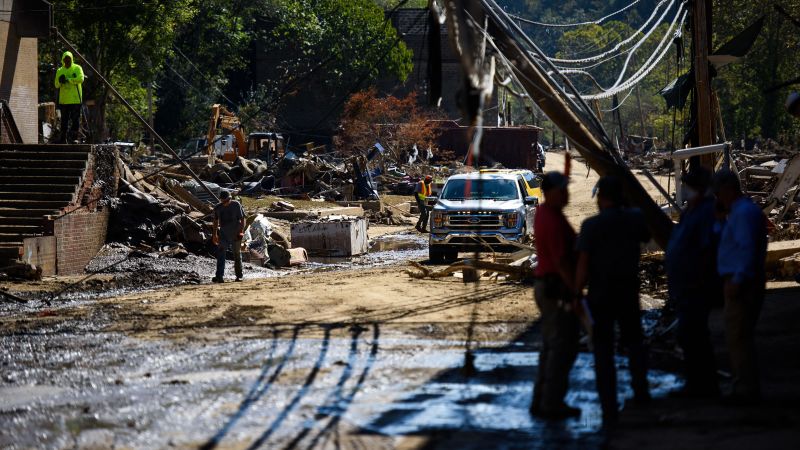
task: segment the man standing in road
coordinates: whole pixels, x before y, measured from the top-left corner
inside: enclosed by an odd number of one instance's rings
[[[682,177],[688,197],[688,203],[672,233],[666,251],[665,264],[668,280],[670,298],[677,310],[677,338],[683,352],[685,384],[683,389],[676,392],[675,396],[692,398],[719,397],[714,350],[710,336],[709,317],[712,306],[722,303],[722,284],[717,272],[717,255],[719,240],[714,196],[710,195],[711,172],[702,166],[694,167]]]
[[[543,176],[541,186],[546,201],[538,208],[534,221],[534,230],[538,262],[536,268],[535,300],[540,312],[542,343],[539,356],[538,369],[530,411],[533,415],[545,418],[556,419],[579,416],[582,410],[567,405],[564,400],[569,386],[569,373],[577,356],[579,333],[578,319],[572,310],[574,278],[574,255],[575,233],[562,212],[569,200],[567,177],[559,172],[549,172]]]
[[[757,403],[760,399],[760,385],[755,344],[755,329],[764,299],[766,283],[765,264],[767,245],[766,219],[762,211],[748,198],[743,195],[737,174],[726,169],[715,174],[714,190],[719,202],[727,214],[727,220],[722,230],[718,253],[718,270],[724,281],[724,321],[733,377],[733,389],[726,402],[735,405],[747,405]]]
[[[593,322],[592,337],[595,365],[596,383],[602,409],[604,427],[613,427],[618,419],[617,380],[615,362],[615,324],[619,326],[622,344],[628,349],[630,370],[634,399],[638,403],[644,403],[650,400],[647,378],[646,350],[644,345],[639,302],[639,290],[638,267],[642,244],[650,239],[642,214],[637,210],[623,208],[624,200],[621,182],[615,177],[605,176],[598,181],[597,202],[600,210],[599,214],[584,221],[577,242],[578,256],[575,289],[579,294],[588,283],[588,303]]]
[[[234,265],[236,281],[241,281],[243,276],[241,254],[241,241],[243,237],[245,222],[245,215],[242,206],[238,201],[232,200],[229,192],[223,190],[220,195],[221,202],[214,209],[213,232],[212,241],[217,247],[217,258],[216,275],[211,281],[218,283],[223,283],[227,249],[232,247],[234,258]]]
[[[65,51],[62,55],[62,66],[57,70],[55,78],[55,86],[58,90],[58,103],[61,114],[61,120],[60,125],[61,131],[61,135],[58,143],[72,143],[77,140],[80,123],[82,99],[82,84],[84,80],[84,74],[81,66],[73,62],[73,56],[71,52]]]
[[[419,219],[415,227],[419,232],[426,232],[428,223],[429,212],[426,203],[427,198],[432,195],[432,175],[426,175],[424,179],[420,181],[416,187],[414,195],[416,200],[420,215]]]

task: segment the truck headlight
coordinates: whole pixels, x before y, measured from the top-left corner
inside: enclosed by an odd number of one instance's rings
[[[516,228],[518,223],[519,215],[519,213],[515,212],[510,212],[512,213],[508,213],[504,214],[504,223],[507,228]]]
[[[445,214],[442,212],[433,212],[431,216],[432,216],[432,222],[433,226],[439,228],[443,226],[444,222]]]

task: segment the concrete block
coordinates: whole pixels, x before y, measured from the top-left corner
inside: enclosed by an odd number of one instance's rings
[[[337,201],[336,203],[341,206],[348,207],[360,207],[364,210],[379,212],[383,210],[384,206],[382,200],[367,200],[359,201],[353,200],[355,201]]]
[[[345,207],[327,208],[318,210],[302,209],[291,211],[281,211],[263,212],[262,214],[267,217],[291,221],[296,220],[303,220],[317,218],[326,218],[332,216],[353,216],[364,217],[364,209],[360,206],[352,206],[350,207]]]
[[[47,276],[52,276],[56,274],[56,259],[57,249],[55,236],[43,236],[37,237],[27,238],[23,240],[23,262],[42,268],[42,275]]]
[[[301,247],[306,249],[309,254],[315,255],[344,257],[363,254],[368,251],[367,221],[362,218],[351,218],[342,220],[324,221],[300,222],[291,225],[291,238],[293,247]]]

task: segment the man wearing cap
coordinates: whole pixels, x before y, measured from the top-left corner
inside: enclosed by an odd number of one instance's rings
[[[650,240],[650,236],[642,214],[637,210],[625,208],[622,185],[618,178],[606,175],[597,182],[597,201],[600,213],[583,221],[577,242],[578,258],[575,289],[580,294],[588,284],[587,298],[592,320],[592,339],[595,362],[596,383],[602,409],[603,425],[612,428],[617,420],[618,412],[615,358],[615,324],[619,327],[621,342],[628,350],[632,389],[636,403],[644,403],[650,400],[647,378],[646,349],[644,345],[639,300],[638,267],[642,244]]]
[[[682,213],[678,224],[674,227],[666,250],[665,267],[668,278],[669,295],[677,311],[677,338],[683,352],[685,384],[683,390],[675,392],[675,396],[698,398],[719,396],[719,389],[716,374],[715,357],[711,341],[708,321],[711,307],[722,304],[722,284],[717,272],[716,258],[719,241],[719,231],[714,198],[710,193],[711,173],[706,167],[694,167],[682,177],[688,200],[686,208]]]
[[[573,299],[575,233],[562,212],[569,200],[568,177],[558,172],[548,172],[543,176],[541,186],[545,200],[537,210],[534,220],[534,233],[536,237],[537,264],[536,269],[535,300],[540,312],[542,344],[539,356],[538,368],[530,411],[533,415],[553,419],[558,419],[580,415],[580,409],[569,406],[564,401],[569,386],[569,374],[578,352],[579,326],[577,317],[571,310]]]
[[[742,193],[738,175],[730,170],[722,170],[715,174],[713,186],[718,200],[727,215],[727,220],[722,230],[718,252],[717,264],[719,275],[723,278],[724,310],[724,322],[733,378],[733,389],[726,402],[735,405],[747,405],[757,403],[760,399],[760,385],[755,344],[755,328],[763,304],[766,284],[765,263],[767,247],[766,217],[756,204]]]
[[[234,265],[236,281],[241,281],[243,276],[241,254],[241,241],[243,237],[245,222],[245,215],[242,206],[238,201],[232,200],[229,192],[223,190],[220,195],[221,202],[214,207],[213,233],[212,241],[217,247],[217,259],[216,274],[212,281],[218,283],[223,283],[227,248],[232,247],[234,258]]]
[[[414,195],[417,203],[420,215],[419,219],[415,227],[419,231],[424,233],[427,229],[427,225],[429,216],[429,212],[426,203],[426,199],[432,195],[432,175],[426,175],[423,181],[421,179],[416,187]]]

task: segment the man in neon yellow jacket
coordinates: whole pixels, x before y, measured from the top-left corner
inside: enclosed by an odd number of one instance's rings
[[[59,143],[73,143],[77,138],[77,134],[80,124],[80,119],[82,99],[82,83],[84,80],[84,74],[80,65],[73,63],[73,56],[71,52],[66,51],[61,55],[62,66],[57,70],[55,78],[55,87],[59,90],[58,95],[58,104],[61,111],[61,135]]]

